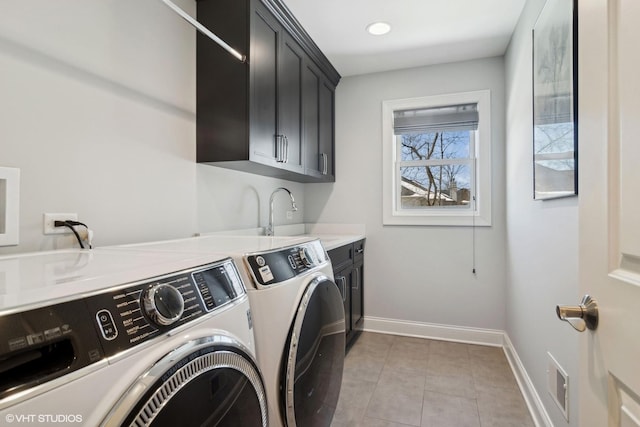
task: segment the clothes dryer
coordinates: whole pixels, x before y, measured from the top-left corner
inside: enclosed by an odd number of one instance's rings
[[[268,426],[266,396],[262,377],[257,366],[249,300],[234,260],[219,254],[186,254],[97,249],[92,251],[68,250],[0,257],[0,420],[28,425],[159,426]]]

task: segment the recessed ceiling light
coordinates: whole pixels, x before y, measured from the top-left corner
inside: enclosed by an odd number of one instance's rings
[[[383,35],[387,33],[391,30],[391,27],[388,23],[384,22],[376,22],[369,24],[366,28],[367,32],[368,32],[373,35]]]

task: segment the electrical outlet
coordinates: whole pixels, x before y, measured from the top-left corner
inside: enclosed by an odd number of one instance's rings
[[[55,221],[61,221],[70,220],[77,221],[78,217],[77,213],[45,213],[43,223],[43,232],[45,235],[60,234],[68,234],[73,232],[67,227],[55,227]]]
[[[289,210],[287,210],[286,213],[286,219],[291,220],[293,219],[293,211]]]

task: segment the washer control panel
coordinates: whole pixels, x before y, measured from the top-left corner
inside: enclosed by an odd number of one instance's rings
[[[153,338],[202,316],[229,303],[245,294],[245,290],[235,265],[230,258],[220,262],[169,275],[159,277],[90,297],[86,301],[90,311],[95,313],[95,324],[103,343],[106,356],[111,356]]]
[[[270,286],[288,280],[324,264],[328,261],[328,257],[322,245],[319,240],[312,241],[275,250],[250,254],[245,256],[245,261],[249,267],[253,278],[260,286]]]

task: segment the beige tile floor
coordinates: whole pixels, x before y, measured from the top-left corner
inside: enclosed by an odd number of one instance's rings
[[[436,427],[533,427],[534,425],[503,351],[499,348],[363,332],[347,355],[340,397],[331,427],[403,427],[407,426]]]

